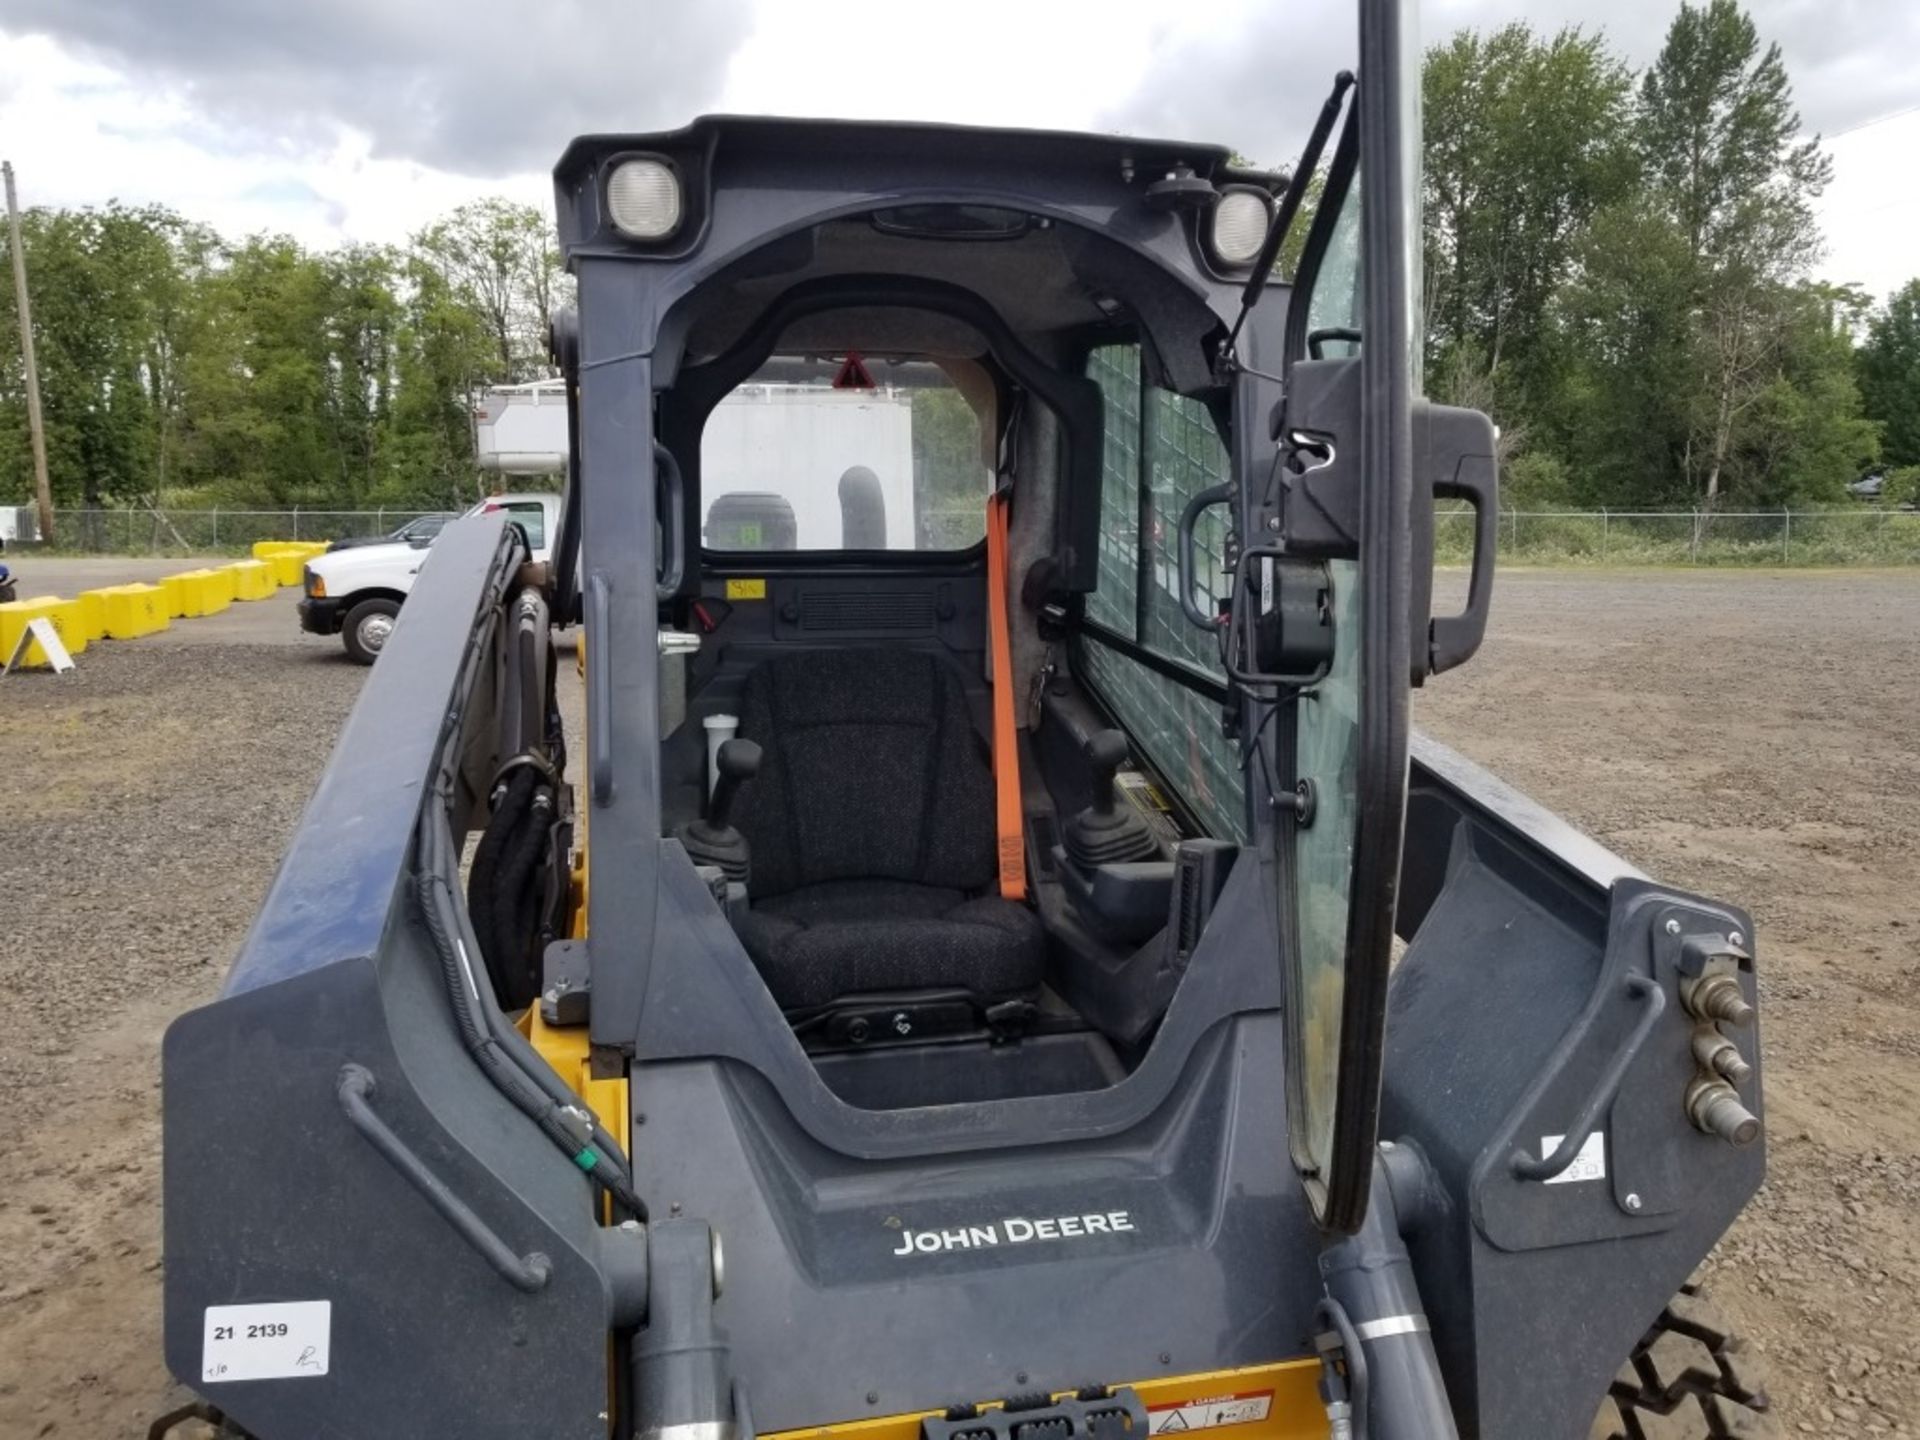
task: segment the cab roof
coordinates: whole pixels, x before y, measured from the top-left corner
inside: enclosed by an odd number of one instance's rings
[[[764,154],[822,155],[855,150],[868,156],[937,162],[1003,161],[1011,165],[1044,164],[1050,168],[1111,167],[1117,172],[1149,172],[1183,163],[1203,179],[1239,178],[1257,183],[1274,178],[1266,173],[1234,167],[1232,151],[1221,145],[1084,132],[962,125],[919,121],[890,121],[731,115],[701,116],[681,129],[638,133],[604,133],[578,136],[566,148],[555,167],[555,181],[565,187],[590,176],[610,157],[637,151],[666,153],[742,149]]]

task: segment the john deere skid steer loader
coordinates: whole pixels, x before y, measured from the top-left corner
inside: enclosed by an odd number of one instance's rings
[[[1488,622],[1497,511],[1491,423],[1419,393],[1416,47],[1401,0],[1360,0],[1358,75],[1339,75],[1291,177],[1244,169],[1213,145],[934,126],[712,118],[669,133],[576,139],[555,170],[560,238],[579,296],[553,337],[570,400],[570,486],[551,568],[499,514],[444,530],[351,718],[220,999],[176,1021],[165,1042],[167,1362],[201,1401],[164,1421],[272,1440],[391,1437],[694,1440],[1112,1440],[1216,1429],[1222,1440],[1761,1436],[1774,1424],[1750,1360],[1689,1281],[1764,1173],[1751,925],[1739,910],[1663,888],[1409,727],[1409,690],[1470,658]],[[1471,515],[1472,567],[1435,605],[1432,539],[1440,500]],[[1290,284],[1273,267],[1294,228],[1305,241]]]

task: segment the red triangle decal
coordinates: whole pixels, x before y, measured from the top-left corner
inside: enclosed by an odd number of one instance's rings
[[[876,390],[877,387],[858,352],[850,351],[833,382],[833,388],[838,390],[849,389]]]

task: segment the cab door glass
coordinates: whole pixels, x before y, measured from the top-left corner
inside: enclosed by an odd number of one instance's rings
[[[1288,986],[1290,1150],[1316,1220],[1329,1231],[1351,1233],[1366,1216],[1377,1136],[1390,960],[1406,809],[1412,638],[1413,407],[1418,388],[1418,49],[1412,7],[1404,0],[1359,0],[1359,78],[1305,249],[1288,319],[1288,404],[1281,436],[1294,493],[1320,497],[1299,516],[1339,514],[1347,528],[1321,529],[1301,518],[1302,547],[1324,556],[1320,613],[1331,618],[1333,654],[1326,674],[1283,701],[1295,802],[1282,808],[1275,867]],[[1280,531],[1293,540],[1291,512]]]
[[[1357,170],[1339,209],[1308,300],[1308,341],[1312,358],[1338,358],[1359,353],[1357,337],[1362,317],[1361,256],[1362,185]]]
[[[1326,1175],[1333,1149],[1345,995],[1350,899],[1357,815],[1360,595],[1358,562],[1336,559],[1328,563],[1329,599],[1336,645],[1329,674],[1296,702],[1296,776],[1310,787],[1314,808],[1310,823],[1296,827],[1292,874],[1296,922],[1292,1035],[1299,1054],[1291,1144],[1303,1175]],[[1360,231],[1361,191],[1357,174],[1347,187],[1306,299],[1309,354],[1330,359],[1357,353],[1361,308]]]

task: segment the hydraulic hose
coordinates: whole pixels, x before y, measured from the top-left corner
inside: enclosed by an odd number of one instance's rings
[[[455,782],[455,752],[475,674],[485,660],[513,565],[522,550],[509,538],[495,567],[485,612],[493,618],[469,633],[456,694],[462,696],[443,721],[439,768],[416,834],[416,876],[421,905],[462,1041],[490,1082],[610,1195],[617,1206],[635,1219],[647,1220],[647,1208],[630,1183],[623,1149],[503,1015],[491,983],[482,985],[474,973],[472,958],[482,952],[458,892],[458,854],[451,828]]]
[[[530,766],[519,766],[497,789],[499,800],[474,852],[474,863],[467,881],[467,911],[495,990],[515,1007],[530,1003],[541,986],[537,969],[528,984],[526,957],[529,923],[522,921],[520,894],[545,842],[545,824],[526,825],[541,792],[540,774]]]
[[[552,843],[549,830],[553,808],[553,791],[545,784],[536,784],[518,822],[518,829],[505,844],[497,879],[498,889],[493,910],[492,952],[488,967],[505,982],[500,988],[513,1004],[533,1003],[540,984],[537,955],[529,967],[527,954],[537,944],[536,925],[541,895],[531,886],[537,867]],[[482,932],[483,945],[488,937]]]
[[[535,1123],[577,1165],[606,1189],[617,1205],[637,1218],[645,1218],[645,1207],[628,1180],[618,1147],[559,1077],[526,1046],[525,1057],[534,1063],[523,1069],[521,1054],[494,1031],[495,1016],[502,1028],[524,1042],[499,1014],[490,983],[483,985],[473,971],[471,937],[466,933],[452,878],[452,837],[438,793],[421,826],[421,895],[425,917],[464,1044],[496,1088]]]

